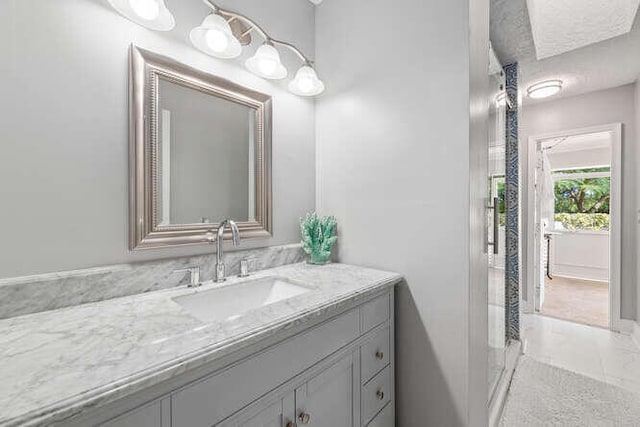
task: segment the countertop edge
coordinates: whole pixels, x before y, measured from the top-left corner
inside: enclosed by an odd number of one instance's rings
[[[133,375],[85,392],[42,408],[38,411],[1,421],[0,426],[37,426],[63,422],[82,415],[87,411],[98,406],[109,404],[136,393],[152,387],[192,369],[196,369],[243,348],[257,343],[309,317],[322,315],[334,308],[355,302],[384,289],[395,286],[403,280],[403,275],[391,272],[388,278],[372,283],[365,288],[342,295],[338,298],[329,299],[292,315],[244,333],[240,334],[161,364],[154,365]]]

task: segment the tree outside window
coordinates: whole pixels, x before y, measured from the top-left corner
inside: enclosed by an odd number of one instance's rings
[[[572,230],[609,230],[610,192],[610,176],[602,176],[602,172],[610,173],[610,168],[593,168],[591,169],[579,169],[568,171],[562,171],[563,179],[555,179],[555,214],[556,228],[562,228]],[[575,178],[570,178],[572,174],[580,175]]]

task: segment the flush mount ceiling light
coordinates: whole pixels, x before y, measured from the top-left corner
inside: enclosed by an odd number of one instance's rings
[[[555,95],[561,91],[564,83],[560,80],[549,80],[538,83],[532,85],[527,88],[527,93],[530,98],[539,99],[546,98]]]
[[[220,58],[233,58],[237,57],[241,54],[242,50],[241,44],[234,35],[230,26],[226,19],[220,15],[216,14],[210,14],[205,18],[200,26],[193,29],[190,33],[190,39],[193,45],[199,50],[209,55]]]
[[[164,0],[108,0],[111,6],[122,15],[128,19],[140,25],[153,30],[162,31],[169,31],[173,29],[175,25],[175,20],[172,14],[167,7]]]
[[[286,77],[288,73],[287,70],[281,62],[280,55],[273,45],[266,43],[259,47],[255,54],[245,62],[245,65],[249,71],[261,77],[268,79],[282,79]]]
[[[215,57],[224,58],[234,58],[240,55],[243,45],[248,45],[251,41],[250,33],[256,33],[265,40],[252,57],[246,60],[245,65],[248,70],[264,79],[283,79],[288,75],[288,71],[281,61],[280,54],[277,48],[285,48],[294,53],[302,63],[293,80],[289,83],[288,87],[291,92],[300,96],[316,96],[323,92],[325,87],[312,67],[313,62],[308,58],[293,44],[272,38],[256,22],[241,14],[220,8],[211,0],[202,0],[214,13],[205,18],[201,26],[194,28],[189,35],[194,46],[201,51]],[[154,0],[136,0],[140,1],[156,1]],[[135,1],[133,0],[119,0],[123,1]]]

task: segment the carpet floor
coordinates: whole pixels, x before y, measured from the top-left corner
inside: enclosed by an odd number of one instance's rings
[[[640,426],[640,395],[566,370],[541,363],[526,356],[522,356],[514,374],[500,425],[506,427],[547,426],[580,427],[603,426]]]

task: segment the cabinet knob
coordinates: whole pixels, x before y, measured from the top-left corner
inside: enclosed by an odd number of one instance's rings
[[[383,400],[384,398],[384,392],[382,390],[378,390],[376,393],[376,397],[380,400]]]
[[[384,353],[381,351],[376,351],[375,355],[376,359],[380,360],[384,359]]]
[[[286,426],[284,427],[296,427],[298,426],[294,423],[290,421],[286,424]]]
[[[303,424],[308,424],[310,420],[310,416],[308,413],[302,412],[301,411],[298,418],[302,425]]]

